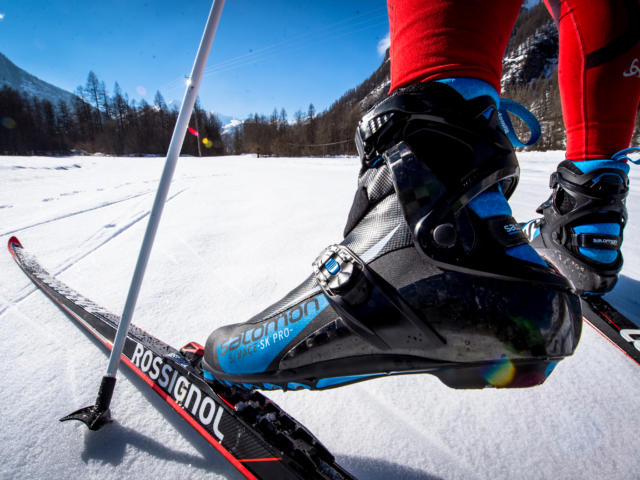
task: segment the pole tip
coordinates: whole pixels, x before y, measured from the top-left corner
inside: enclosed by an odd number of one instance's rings
[[[107,423],[112,421],[109,407],[117,378],[110,376],[104,376],[102,379],[95,405],[82,408],[60,419],[61,422],[72,420],[77,420],[83,422],[91,430],[98,430]]]
[[[82,422],[91,430],[97,430],[106,424],[112,421],[110,411],[108,408],[105,410],[98,409],[95,405],[92,405],[78,410],[60,419],[61,422],[72,420],[77,420]]]

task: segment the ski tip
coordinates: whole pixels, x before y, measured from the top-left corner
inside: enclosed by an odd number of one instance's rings
[[[23,248],[22,244],[16,236],[12,236],[8,241],[8,247],[10,250],[15,246],[21,247]]]

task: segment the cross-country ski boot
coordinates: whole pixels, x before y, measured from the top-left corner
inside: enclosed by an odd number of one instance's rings
[[[324,389],[390,374],[431,373],[454,388],[525,387],[542,383],[558,361],[574,352],[581,332],[580,304],[567,280],[548,267],[533,250],[512,216],[507,200],[517,184],[519,169],[513,148],[500,126],[494,100],[488,95],[465,100],[456,90],[440,83],[427,83],[398,90],[369,111],[360,123],[355,136],[362,163],[356,194],[341,243],[329,246],[314,261],[310,276],[287,296],[247,322],[218,328],[207,339],[203,364],[206,379],[261,389]]]
[[[526,223],[523,228],[534,248],[562,274],[569,279],[578,293],[584,295],[603,294],[614,288],[623,263],[621,251],[623,232],[627,219],[625,202],[629,189],[629,158],[626,154],[640,149],[632,148],[617,153],[610,159],[600,160],[570,161],[566,160],[560,163],[550,179],[551,195],[536,211],[544,216]]]

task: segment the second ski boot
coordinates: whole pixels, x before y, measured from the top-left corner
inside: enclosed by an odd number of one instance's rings
[[[313,262],[311,275],[284,298],[247,322],[215,329],[206,342],[203,368],[206,379],[252,388],[324,389],[390,374],[431,373],[454,388],[525,387],[542,383],[560,359],[572,354],[578,342],[582,324],[578,299],[567,280],[548,267],[528,244],[506,201],[517,185],[519,168],[511,143],[500,128],[495,102],[489,95],[466,100],[455,89],[437,82],[404,88],[387,97],[364,116],[357,130],[356,140],[362,163],[357,189],[341,243],[329,246]]]
[[[614,288],[623,263],[621,249],[624,228],[627,220],[625,201],[629,190],[629,167],[627,154],[638,149],[630,148],[615,154],[612,159],[576,161],[564,160],[550,177],[551,197],[536,210],[544,217],[526,223],[523,228],[534,248],[562,274],[569,279],[578,293],[582,295],[604,294]]]

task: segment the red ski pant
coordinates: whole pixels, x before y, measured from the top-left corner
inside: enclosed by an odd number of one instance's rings
[[[567,137],[567,159],[578,160],[609,157],[618,150],[628,147],[633,133],[640,95],[640,8],[638,0],[545,0],[546,6],[556,21],[559,32],[559,79],[563,113]],[[388,0],[391,44],[391,90],[416,82],[458,77],[476,78],[488,82],[499,91],[503,57],[508,39],[521,6],[521,0]]]

